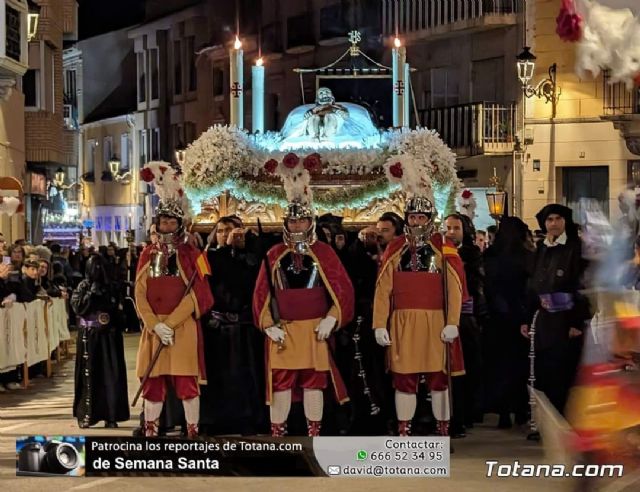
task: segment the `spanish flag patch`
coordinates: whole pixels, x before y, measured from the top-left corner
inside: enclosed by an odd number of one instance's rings
[[[206,276],[211,276],[211,270],[210,265],[208,261],[207,254],[206,255],[207,250],[205,249],[198,257],[196,261],[196,269],[200,278],[202,279]]]
[[[458,256],[458,252],[456,248],[451,246],[444,245],[443,248],[443,254],[446,255]]]

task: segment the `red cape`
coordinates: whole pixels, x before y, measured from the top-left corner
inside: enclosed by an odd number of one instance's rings
[[[311,255],[317,259],[319,271],[327,289],[329,290],[334,303],[339,311],[339,327],[345,327],[354,317],[354,290],[350,279],[338,256],[328,244],[318,241],[311,246]],[[264,263],[262,263],[256,283],[253,299],[253,310],[255,325],[261,329],[260,320],[262,311],[269,308],[267,304],[270,300],[270,293]],[[327,341],[330,348],[329,352],[330,374],[336,400],[340,403],[348,402],[348,397],[345,385],[340,375],[331,352],[335,345],[333,335]],[[272,276],[278,260],[289,250],[283,242],[269,249],[267,256]],[[269,356],[269,341],[265,339],[265,356],[267,392],[266,390],[267,404],[270,404],[272,391],[270,374],[271,370]],[[302,392],[294,390],[292,394],[294,401],[300,401]]]

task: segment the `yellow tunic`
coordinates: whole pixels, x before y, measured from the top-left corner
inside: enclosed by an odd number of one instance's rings
[[[279,350],[278,345],[269,338],[269,357],[271,369],[314,369],[318,371],[330,371],[327,342],[317,340],[317,334],[315,330],[322,318],[316,318],[307,320],[281,320],[281,327],[285,332],[284,349]],[[273,326],[274,322],[269,309],[269,295],[260,316],[258,327],[262,330]],[[336,306],[337,301],[333,292],[328,289],[330,295],[333,301],[332,305],[326,316],[331,316],[337,319],[336,327],[341,326],[340,311]],[[325,285],[329,285],[319,260],[311,251],[310,255],[318,266],[318,271]],[[276,270],[274,267],[271,272],[274,286],[276,282]],[[282,257],[289,253],[288,248],[275,262],[276,266]]]
[[[445,324],[459,325],[462,302],[462,285],[459,277],[451,265],[447,264],[448,310],[448,318],[445,323],[443,310],[409,309],[393,309],[392,304],[393,282],[394,272],[398,271],[402,255],[407,250],[404,245],[387,261],[379,275],[376,286],[373,313],[373,328],[389,327],[391,344],[388,350],[390,368],[393,373],[407,374],[446,371],[446,359],[445,346],[440,337]],[[442,253],[433,245],[436,266],[442,269]]]
[[[197,314],[197,302],[193,288],[189,296],[184,297],[178,306],[168,315],[158,315],[154,313],[147,299],[147,288],[148,268],[144,265],[139,272],[136,279],[135,294],[137,308],[143,324],[136,361],[136,374],[138,378],[142,378],[157,348],[161,343],[160,338],[154,333],[153,329],[158,322],[163,322],[175,330],[174,345],[164,347],[149,377],[165,375],[195,376],[200,378],[200,384],[206,383],[200,377],[198,362],[197,329],[195,318]],[[185,287],[188,282],[180,268],[181,275],[185,281]]]

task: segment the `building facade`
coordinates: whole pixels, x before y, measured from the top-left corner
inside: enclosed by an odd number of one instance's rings
[[[526,107],[525,132],[526,145],[522,162],[522,217],[533,227],[537,228],[534,216],[541,207],[550,202],[562,203],[572,207],[577,219],[580,215],[580,210],[588,204],[580,199],[586,199],[603,211],[613,221],[619,216],[618,195],[629,184],[640,185],[639,162],[640,148],[637,144],[640,126],[630,124],[640,113],[638,90],[629,91],[621,84],[609,85],[606,71],[597,78],[580,79],[575,72],[575,45],[561,41],[555,32],[559,3],[552,0],[527,1],[527,39],[536,57],[536,72],[532,84],[547,77],[548,66],[557,65],[557,85],[560,92],[554,112],[553,104],[539,98],[528,99]]]
[[[73,0],[37,0],[40,11],[37,35],[29,42],[29,68],[23,76],[22,84],[25,101],[25,121],[27,174],[26,183],[35,185],[29,187],[26,201],[27,235],[29,240],[35,243],[41,242],[43,238],[43,225],[50,208],[48,185],[59,168],[74,169],[77,165],[75,134],[65,130],[63,63],[64,42],[73,42],[77,37],[77,2]],[[43,193],[41,183],[47,184]]]
[[[0,6],[0,177],[13,177],[23,183],[25,182],[25,140],[24,97],[22,90],[22,77],[28,69],[28,19],[29,7],[26,0],[2,0]],[[12,217],[0,214],[0,230],[7,241],[14,241],[25,237],[25,214],[17,214]]]
[[[144,234],[139,233],[145,216],[142,211],[145,196],[140,192],[139,163],[135,125],[136,95],[135,75],[136,63],[132,43],[128,35],[128,29],[121,29],[80,41],[68,54],[67,73],[73,72],[75,95],[70,109],[71,123],[75,124],[77,114],[78,136],[79,184],[79,220],[83,224],[83,236],[90,237],[94,245],[105,245],[112,241],[121,246],[126,246],[127,235],[133,230],[136,241],[144,240]],[[141,191],[146,191],[146,184]]]

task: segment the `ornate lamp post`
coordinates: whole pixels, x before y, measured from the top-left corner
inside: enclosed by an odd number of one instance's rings
[[[132,176],[129,170],[121,174],[120,169],[121,163],[119,159],[114,155],[108,162],[111,178],[121,185],[126,185],[130,183]]]
[[[550,66],[548,70],[548,77],[542,80],[534,86],[529,84],[533,78],[536,62],[536,58],[531,52],[529,47],[525,46],[520,54],[516,57],[517,61],[516,65],[519,79],[522,85],[524,96],[527,98],[535,97],[540,98],[544,98],[546,103],[552,103],[552,117],[556,118],[556,108],[559,97],[561,94],[561,90],[557,85],[557,64],[555,63]]]

